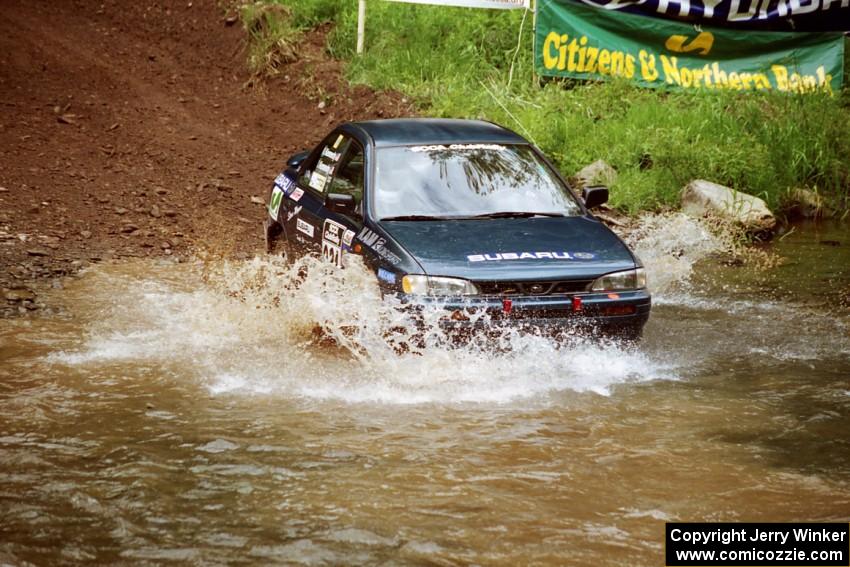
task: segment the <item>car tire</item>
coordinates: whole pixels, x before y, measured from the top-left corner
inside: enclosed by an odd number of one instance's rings
[[[275,246],[275,225],[280,226],[266,219],[263,222],[263,231],[264,243],[266,252],[270,254],[273,253]]]
[[[263,224],[263,229],[266,252],[271,255],[279,256],[284,255],[287,260],[291,260],[290,252],[287,240],[284,233],[283,228],[279,223],[267,220]]]

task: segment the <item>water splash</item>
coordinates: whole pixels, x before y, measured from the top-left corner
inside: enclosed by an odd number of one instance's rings
[[[679,213],[668,213],[664,214],[649,214],[641,217],[638,229],[628,236],[627,242],[646,267],[651,291],[660,294],[678,289],[687,283],[693,271],[695,264],[709,256],[729,249],[729,244],[725,236],[711,230],[704,221]]]
[[[439,327],[445,311],[428,309],[417,322],[391,298],[382,298],[373,274],[355,261],[342,271],[310,257],[288,265],[281,258],[260,257],[244,262],[222,262],[161,272],[146,266],[147,279],[142,282],[124,266],[91,273],[78,291],[87,297],[91,319],[86,337],[81,347],[49,355],[53,363],[81,365],[118,362],[179,367],[179,374],[193,374],[214,394],[271,394],[297,398],[394,403],[501,403],[563,391],[590,392],[607,395],[615,384],[675,377],[670,366],[650,359],[647,354],[611,341],[601,342],[570,335],[566,341],[488,324],[488,332],[459,345]]]

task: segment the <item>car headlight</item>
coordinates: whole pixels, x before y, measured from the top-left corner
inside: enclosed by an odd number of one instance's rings
[[[405,293],[416,295],[448,296],[469,295],[474,295],[479,293],[477,287],[471,282],[467,280],[456,278],[427,276],[423,275],[405,275],[402,280],[402,287]]]
[[[631,270],[616,272],[602,276],[594,281],[591,289],[594,291],[615,291],[641,289],[646,287],[646,276],[644,268],[637,268]]]

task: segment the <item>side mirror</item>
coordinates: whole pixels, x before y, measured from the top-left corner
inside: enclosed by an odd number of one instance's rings
[[[591,209],[599,206],[607,202],[609,197],[609,191],[607,187],[603,186],[590,186],[583,189],[582,194],[582,198],[585,204],[586,208]]]
[[[309,151],[302,151],[292,155],[287,161],[286,164],[289,168],[298,169],[303,162],[309,155]]]
[[[326,205],[331,211],[347,215],[353,215],[356,207],[354,196],[349,194],[329,193],[326,200]]]

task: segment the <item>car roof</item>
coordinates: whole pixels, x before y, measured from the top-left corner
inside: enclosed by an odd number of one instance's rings
[[[528,144],[527,140],[507,129],[489,122],[477,120],[443,119],[430,118],[407,118],[403,119],[390,119],[353,122],[349,124],[371,137],[375,147],[403,145],[421,145],[467,143]]]

